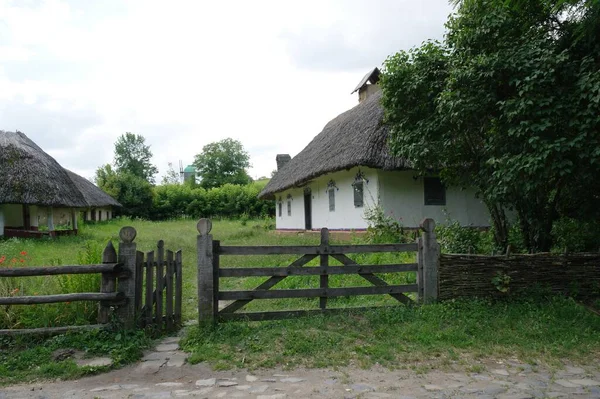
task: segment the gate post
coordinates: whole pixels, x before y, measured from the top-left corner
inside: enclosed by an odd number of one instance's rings
[[[439,264],[439,247],[434,230],[435,226],[435,223],[433,219],[427,218],[422,221],[420,226],[423,231],[422,237],[423,253],[422,259],[423,269],[423,303],[431,303],[437,301],[439,288],[438,274]]]
[[[213,265],[213,238],[210,232],[212,228],[212,223],[209,219],[203,218],[197,222],[197,229],[200,234],[197,237],[198,281],[198,301],[199,323],[201,325],[215,324],[215,317],[214,310],[217,304],[215,302],[215,293]]]
[[[137,258],[136,243],[133,242],[137,234],[135,228],[127,226],[122,228],[119,233],[120,240],[118,254],[119,263],[123,264],[123,267],[127,274],[126,278],[119,278],[117,286],[117,291],[123,293],[125,298],[125,303],[116,309],[116,313],[126,329],[130,329],[135,327],[136,308],[135,298],[136,294],[136,268]]]

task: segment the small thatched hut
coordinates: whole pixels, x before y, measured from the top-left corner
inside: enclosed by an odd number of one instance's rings
[[[111,197],[109,201],[100,189],[88,183],[101,193],[90,194],[92,190],[80,181],[81,177],[64,169],[53,159],[23,133],[0,131],[0,236],[35,237],[45,235],[72,234],[77,232],[77,210],[90,208],[89,198],[102,199],[102,204],[119,206]],[[64,225],[64,229],[56,230],[55,218]],[[40,222],[46,222],[47,231],[40,231]]]
[[[122,205],[112,197],[96,186],[90,181],[71,171],[65,170],[78,189],[83,195],[87,205],[86,209],[81,210],[85,221],[101,221],[111,219],[113,215],[113,207],[121,207]]]
[[[444,187],[437,176],[418,177],[405,160],[391,155],[388,146],[388,127],[383,123],[384,111],[380,102],[381,94],[378,84],[379,71],[376,67],[366,75],[353,92],[359,91],[359,104],[330,121],[321,132],[298,154],[293,158],[286,154],[277,155],[277,172],[259,195],[263,199],[276,200],[277,206],[276,229],[300,230],[326,227],[332,229],[365,229],[368,225],[365,215],[366,211],[379,207],[389,216],[393,217],[407,227],[417,227],[422,219],[429,216],[437,221],[445,221],[444,210],[463,225],[489,226],[487,208],[476,198],[473,190],[464,190]]]

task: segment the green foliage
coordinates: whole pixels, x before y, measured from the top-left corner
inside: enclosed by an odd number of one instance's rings
[[[384,209],[379,205],[375,206],[365,208],[364,217],[368,224],[367,233],[367,238],[369,242],[376,243],[390,243],[405,242],[404,229],[400,221],[390,215],[386,215]]]
[[[565,250],[572,252],[583,252],[587,251],[596,252],[600,249],[600,222],[594,220],[582,221],[571,218],[562,218],[554,223],[552,232],[554,244],[554,249],[561,252]]]
[[[350,312],[334,316],[320,316],[279,321],[253,323],[249,322],[223,323],[214,328],[193,328],[181,344],[185,350],[191,352],[189,362],[194,363],[205,361],[218,369],[278,367],[339,367],[354,365],[368,368],[377,363],[389,367],[425,360],[434,367],[461,359],[460,363],[469,368],[471,361],[479,356],[488,358],[496,356],[564,362],[564,357],[576,361],[593,361],[600,346],[600,318],[568,298],[560,297],[545,297],[541,299],[527,298],[497,302],[472,300],[453,301],[418,307],[397,306],[370,311]]]
[[[437,239],[443,253],[467,254],[468,253],[479,253],[483,252],[483,235],[485,234],[474,228],[470,227],[461,226],[457,220],[448,220],[443,224],[438,224],[435,229]]]
[[[152,153],[150,150],[150,146],[145,144],[145,139],[142,135],[138,135],[127,132],[120,136],[115,143],[114,160],[114,164],[118,173],[127,173],[147,181],[152,184],[154,183],[154,175],[159,172],[156,166],[152,165],[150,161],[152,157]]]
[[[578,199],[580,208],[592,210],[597,216],[598,180],[600,173],[600,94],[600,47],[596,46],[600,38],[600,2],[554,1],[507,2],[502,0],[460,0],[458,10],[447,22],[448,33],[443,43],[429,42],[408,52],[400,52],[387,60],[381,82],[386,117],[391,126],[391,145],[396,154],[406,158],[423,173],[432,168],[439,169],[446,183],[461,186],[474,186],[490,210],[499,246],[505,246],[509,238],[504,208],[516,210],[525,246],[532,250],[549,250],[552,244],[551,228],[562,212],[573,211],[569,206],[573,197]]]
[[[270,216],[275,215],[275,204],[271,201],[258,200],[258,195],[266,183],[262,182],[256,182],[244,186],[240,185],[226,184],[217,188],[206,189],[189,185],[162,185],[154,188],[154,199],[152,209],[152,218],[161,220],[177,218],[187,216],[194,218],[207,217],[239,217],[252,218]]]
[[[150,218],[152,209],[153,197],[152,185],[145,179],[126,172],[116,172],[111,174],[107,174],[104,180],[97,179],[100,188],[106,192],[122,204],[123,208],[117,209],[117,214],[133,217],[144,218]]]
[[[510,285],[511,277],[504,272],[498,271],[495,275],[491,280],[492,285],[494,285],[498,291],[504,293],[508,293],[510,288],[509,283]]]
[[[0,339],[0,385],[22,383],[39,379],[69,379],[76,378],[110,369],[106,367],[78,367],[73,359],[54,360],[53,352],[60,349],[69,349],[82,351],[84,356],[109,356],[113,361],[113,365],[109,368],[116,368],[135,361],[142,356],[142,351],[150,345],[151,341],[142,331],[130,331],[118,330],[112,331],[95,330],[86,332],[64,334],[47,339],[24,337]]]
[[[248,153],[244,150],[243,145],[239,141],[229,138],[223,140],[205,145],[201,153],[196,155],[193,165],[197,168],[197,173],[201,179],[200,184],[203,188],[208,189],[222,186],[226,184],[243,185],[248,184],[251,180],[246,171],[250,166]]]

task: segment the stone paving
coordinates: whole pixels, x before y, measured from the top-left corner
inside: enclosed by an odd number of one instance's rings
[[[410,370],[390,370],[377,366],[367,370],[347,368],[337,370],[317,369],[238,371],[213,371],[206,364],[190,365],[186,363],[186,354],[178,349],[178,338],[166,338],[152,351],[146,354],[138,364],[104,374],[75,381],[69,381],[12,386],[0,389],[0,399],[11,398],[53,398],[104,398],[158,399],[165,398],[242,398],[265,399],[304,398],[344,398],[353,399],[396,398],[400,399],[421,398],[470,398],[487,399],[568,398],[600,398],[600,372],[598,364],[581,367],[569,365],[555,371],[550,371],[513,360],[505,361],[490,361],[485,365],[486,370],[475,373],[455,372],[435,370],[420,374]]]

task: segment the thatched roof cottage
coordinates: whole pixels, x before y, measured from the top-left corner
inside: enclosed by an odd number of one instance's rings
[[[20,132],[8,132],[0,130],[0,236],[34,237],[43,235],[70,234],[77,232],[77,211],[100,206],[105,207],[120,206],[120,204],[91,183],[76,174],[65,169],[24,134]],[[58,232],[55,224],[62,224],[69,227]],[[48,231],[40,231],[40,222],[45,223]]]
[[[392,155],[388,148],[388,128],[383,122],[384,111],[380,102],[381,94],[378,84],[379,71],[376,67],[366,75],[353,92],[359,91],[359,104],[330,121],[318,135],[299,153],[293,158],[286,154],[277,155],[277,172],[259,195],[261,199],[276,200],[276,229],[286,230],[315,229],[325,227],[332,229],[364,229],[369,226],[365,218],[365,211],[380,205],[386,214],[398,219],[405,227],[414,228],[427,216],[441,223],[446,219],[444,211],[463,225],[489,227],[489,216],[486,208],[471,189],[446,188],[436,176],[418,177],[405,160]]]

